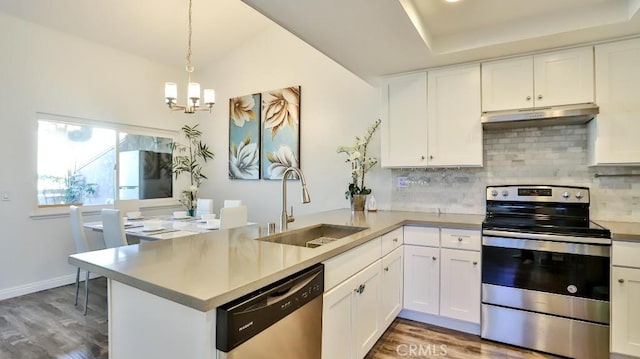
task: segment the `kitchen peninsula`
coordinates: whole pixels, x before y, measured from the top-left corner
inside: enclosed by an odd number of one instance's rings
[[[109,294],[109,351],[112,358],[139,357],[172,358],[178,357],[215,358],[215,309],[219,306],[311,266],[324,261],[407,224],[440,225],[459,228],[479,229],[484,216],[476,215],[443,215],[414,212],[361,212],[353,214],[347,208],[299,217],[289,227],[293,230],[321,223],[368,228],[355,234],[316,248],[308,248],[255,240],[266,235],[266,229],[255,225],[191,236],[72,255],[69,259],[69,263],[108,278]]]
[[[290,226],[290,231],[323,223],[342,226],[367,227],[364,230],[320,247],[310,248],[255,240],[266,235],[266,229],[257,225],[141,244],[72,255],[68,263],[108,277],[109,354],[113,358],[145,357],[164,358],[186,357],[193,358],[216,358],[216,308],[231,301],[316,264],[330,259],[406,225],[455,228],[479,232],[484,215],[440,215],[432,213],[389,211],[351,213],[347,208],[298,217]],[[640,226],[624,225],[609,221],[614,239],[640,240]]]

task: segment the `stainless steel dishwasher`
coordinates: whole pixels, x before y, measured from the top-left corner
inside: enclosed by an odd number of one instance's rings
[[[293,358],[297,359],[302,358],[312,359],[321,357],[322,313],[322,296],[324,288],[324,266],[320,264],[302,271],[218,308],[216,323],[216,344],[219,359],[246,358],[282,359]]]

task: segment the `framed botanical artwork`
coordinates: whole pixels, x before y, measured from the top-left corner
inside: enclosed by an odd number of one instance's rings
[[[229,179],[247,179],[256,180],[260,178],[260,107],[261,103],[260,98],[261,94],[254,94],[240,97],[231,98],[229,109]]]
[[[261,124],[261,170],[263,179],[281,179],[285,169],[289,167],[300,167],[300,104],[301,86],[288,87],[262,93]]]

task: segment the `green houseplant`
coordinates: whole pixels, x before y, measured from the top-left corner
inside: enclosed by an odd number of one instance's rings
[[[203,164],[214,158],[214,153],[210,151],[209,146],[201,141],[202,133],[198,128],[198,124],[193,126],[185,125],[181,128],[181,134],[186,140],[186,145],[175,141],[170,144],[174,154],[171,170],[176,179],[183,173],[189,174],[190,182],[190,187],[182,192],[180,203],[189,211],[189,215],[193,216],[197,205],[197,192],[201,184],[207,177],[202,171]]]
[[[381,121],[379,118],[368,128],[364,136],[356,136],[353,146],[340,146],[337,151],[339,153],[345,153],[348,157],[345,162],[351,163],[351,180],[345,193],[345,198],[350,199],[352,210],[364,210],[364,204],[366,196],[371,193],[371,190],[365,186],[365,176],[368,171],[377,164],[378,160],[375,157],[367,156],[367,148],[374,134],[380,126]]]

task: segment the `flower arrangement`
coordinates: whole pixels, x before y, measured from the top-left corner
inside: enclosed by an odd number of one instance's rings
[[[192,185],[187,189],[182,191],[182,195],[179,201],[187,210],[191,211],[195,211],[195,210],[197,206],[197,195],[198,187],[194,185]]]
[[[171,143],[171,147],[174,152],[174,156],[172,164],[172,171],[176,178],[183,173],[188,173],[190,177],[190,187],[182,191],[182,195],[179,201],[184,206],[191,212],[195,210],[197,205],[197,192],[200,185],[207,177],[202,172],[202,163],[214,158],[214,154],[209,149],[208,145],[204,144],[201,140],[202,133],[198,128],[197,124],[193,126],[184,125],[181,129],[181,133],[187,139],[187,145],[175,142]]]
[[[337,151],[339,153],[345,153],[348,157],[345,162],[351,163],[351,175],[352,179],[345,194],[345,198],[349,199],[358,194],[366,195],[371,193],[371,189],[365,187],[365,176],[368,171],[377,164],[378,160],[373,157],[367,157],[367,148],[372,137],[379,127],[382,120],[378,119],[367,129],[366,134],[362,137],[356,136],[354,146],[340,146]]]

